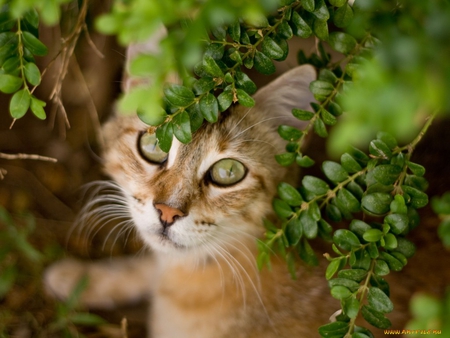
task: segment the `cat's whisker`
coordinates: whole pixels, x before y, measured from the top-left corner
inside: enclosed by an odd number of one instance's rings
[[[129,226],[133,223],[129,223],[132,222],[128,219],[126,220],[124,220],[115,225],[109,232],[107,236],[105,237],[103,241],[102,250],[104,250],[107,242],[108,242],[108,240],[114,231],[118,228],[120,228],[125,226]],[[116,239],[113,241],[112,246],[113,248],[118,238],[118,237],[123,229],[121,231],[120,230],[116,236]]]
[[[274,116],[272,117],[271,117],[261,120],[254,124],[241,131],[237,134],[233,136],[233,138],[229,141],[232,141],[249,130],[260,124],[264,123],[271,120],[282,119],[286,117],[284,116]]]
[[[248,109],[247,110],[246,112],[242,117],[230,130],[226,136],[227,139],[236,128],[237,128],[253,109],[253,107],[252,107]]]

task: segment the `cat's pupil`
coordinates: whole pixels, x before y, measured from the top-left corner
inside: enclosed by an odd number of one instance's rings
[[[246,169],[244,165],[240,162],[236,160],[232,159],[222,159],[213,165],[210,170],[210,175],[211,179],[215,184],[223,186],[229,186],[237,183],[241,181],[245,177],[246,173]]]
[[[147,160],[153,163],[160,164],[167,160],[168,154],[161,150],[158,144],[158,141],[155,134],[150,133],[146,132],[140,136],[139,143],[139,149],[142,156]]]

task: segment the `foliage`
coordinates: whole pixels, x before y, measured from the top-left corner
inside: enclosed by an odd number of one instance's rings
[[[283,254],[294,277],[296,255],[314,265],[318,260],[308,240],[319,237],[332,241],[333,255],[325,254],[329,262],[326,274],[332,297],[341,301],[342,311],[335,322],[323,326],[318,330],[323,337],[373,337],[369,330],[354,325],[359,315],[375,327],[386,328],[391,324],[385,315],[394,309],[389,297],[389,286],[384,277],[392,271],[400,271],[414,253],[416,247],[404,236],[419,223],[418,210],[428,203],[424,166],[411,161],[411,155],[436,115],[449,110],[450,67],[447,61],[450,36],[449,5],[447,1],[329,0],[252,0],[237,2],[210,0],[200,3],[193,0],[156,2],[143,0],[125,1],[116,0],[110,12],[97,20],[97,28],[104,33],[115,34],[123,44],[145,39],[163,24],[170,29],[168,35],[162,42],[159,54],[138,56],[131,65],[131,75],[138,77],[152,76],[152,85],[143,85],[122,98],[120,108],[125,112],[136,112],[144,122],[157,127],[156,134],[162,151],[169,151],[174,135],[181,143],[188,143],[204,121],[214,123],[234,102],[249,107],[255,104],[251,96],[258,88],[245,71],[250,68],[267,75],[275,71],[274,61],[283,61],[289,53],[288,40],[295,36],[302,38],[315,36],[317,49],[311,56],[299,51],[298,63],[311,63],[318,69],[318,79],[309,86],[317,102],[311,103],[311,111],[293,109],[295,118],[306,122],[303,130],[281,125],[278,134],[287,141],[286,151],[275,158],[281,166],[311,167],[316,161],[305,153],[304,142],[311,131],[324,138],[330,134],[330,145],[335,154],[342,154],[339,161],[326,161],[321,164],[324,177],[304,176],[300,188],[281,183],[273,207],[280,220],[276,225],[266,220],[266,238],[259,242],[259,267],[269,262],[270,251],[276,249]],[[13,94],[9,111],[14,118],[21,118],[30,107],[35,115],[43,117],[43,102],[33,106],[32,86],[39,85],[40,75],[30,54],[43,55],[45,50],[37,38],[37,8],[47,23],[55,23],[59,14],[44,15],[48,0],[30,2],[15,0],[5,6],[0,21],[4,40],[0,40],[0,58],[3,54],[1,90]],[[448,195],[432,203],[440,215],[450,215]],[[183,85],[164,85],[165,78],[174,71],[182,75]],[[447,245],[449,240],[449,216],[444,216],[439,233]],[[348,222],[348,228],[335,230],[331,222]],[[368,146],[368,153],[347,146],[356,143]],[[342,56],[336,60],[327,53],[328,46]],[[397,138],[408,145],[398,147]]]
[[[17,287],[32,293],[42,288],[41,281],[42,272],[48,261],[55,259],[54,248],[47,248],[41,251],[31,243],[29,237],[33,235],[35,228],[34,218],[30,215],[26,215],[18,220],[14,219],[4,208],[0,206],[0,272],[0,308],[0,337],[8,337],[11,333],[11,329],[17,326],[17,318],[26,321],[35,320],[35,325],[43,319],[37,321],[30,313],[35,295],[27,295],[29,305],[26,309],[14,310],[19,313],[12,313],[6,306],[10,297],[14,298],[14,293]],[[64,337],[80,337],[77,326],[88,326],[95,327],[104,323],[103,319],[94,314],[81,311],[77,306],[80,293],[86,286],[85,278],[79,284],[67,301],[49,305],[54,307],[53,317],[48,319],[49,323],[38,329],[44,337],[53,334]]]

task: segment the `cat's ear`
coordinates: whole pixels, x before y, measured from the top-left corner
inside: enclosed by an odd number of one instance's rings
[[[258,90],[254,97],[256,103],[256,107],[259,112],[264,112],[271,115],[281,117],[277,121],[278,124],[286,124],[299,127],[303,123],[292,115],[292,109],[296,108],[311,111],[310,103],[315,101],[314,97],[309,88],[310,83],[316,79],[316,72],[313,66],[309,65],[302,65],[290,70],[267,85]]]
[[[161,24],[151,35],[149,38],[142,42],[131,43],[126,50],[126,57],[124,70],[122,78],[122,92],[129,92],[134,87],[142,85],[151,84],[153,80],[151,77],[141,77],[133,76],[130,71],[130,67],[133,60],[140,54],[155,55],[159,54],[161,50],[160,45],[161,41],[167,36],[167,29]],[[179,81],[177,77],[171,74],[167,82],[171,82],[175,83]]]

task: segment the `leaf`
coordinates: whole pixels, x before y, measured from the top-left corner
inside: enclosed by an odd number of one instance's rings
[[[305,175],[303,179],[302,180],[302,184],[306,189],[310,191],[316,195],[323,195],[327,193],[329,189],[329,188],[328,184],[324,181],[320,179],[313,176]]]
[[[167,153],[168,153],[171,147],[173,138],[173,126],[171,122],[167,122],[157,128],[156,132],[156,136],[158,140],[161,150]]]
[[[402,233],[406,230],[408,229],[408,225],[409,221],[408,216],[404,214],[398,214],[392,213],[394,214],[387,215],[384,220],[386,223],[390,225],[391,231],[393,233],[397,235],[401,234]]]
[[[330,279],[328,283],[330,287],[337,286],[339,286],[338,285],[347,287],[352,293],[356,292],[360,287],[360,284],[354,280],[353,279],[341,278],[337,277],[339,278]]]
[[[30,108],[33,114],[37,117],[42,120],[45,120],[46,118],[46,114],[44,109],[42,109],[46,106],[46,102],[43,101],[38,99],[34,96],[32,95],[31,97]]]
[[[236,89],[237,99],[238,97],[239,103],[243,106],[248,107],[252,107],[255,105],[255,101],[245,90],[241,89]]]
[[[411,202],[410,203],[412,207],[416,209],[421,208],[427,205],[428,203],[428,198],[427,194],[415,188],[406,185],[402,185],[401,187],[404,192],[408,194],[411,198]]]
[[[198,95],[200,95],[208,92],[214,88],[216,84],[213,78],[209,77],[203,77],[194,83],[193,88],[194,92]]]
[[[221,69],[216,62],[212,56],[208,55],[204,55],[202,66],[204,71],[211,76],[215,78],[219,78],[224,77],[224,75]]]
[[[361,165],[349,154],[348,153],[344,153],[341,157],[340,161],[342,166],[347,172],[351,174],[354,173],[361,171],[362,169]]]
[[[334,321],[336,322],[329,323],[322,326],[318,328],[319,334],[323,337],[343,337],[348,331],[349,327],[349,323],[340,321]]]
[[[337,7],[340,7],[346,4],[348,0],[329,0],[330,4]]]
[[[343,111],[340,105],[339,105],[335,102],[330,102],[328,108],[331,114],[335,115],[333,116],[338,116],[342,115]]]
[[[238,71],[236,71],[235,75],[236,83],[238,87],[244,89],[248,94],[252,95],[256,92],[257,88],[256,84],[250,79],[248,75],[242,72]]]
[[[421,165],[408,161],[407,164],[408,168],[412,171],[414,175],[421,176],[423,176],[425,173],[425,168]]]
[[[318,225],[316,220],[307,212],[302,212],[299,217],[300,221],[302,224],[303,228],[303,232],[306,238],[311,239],[313,239],[317,237],[318,231]]]
[[[24,44],[29,50],[33,55],[40,56],[45,56],[48,52],[48,48],[37,38],[31,33],[26,31],[22,31],[22,35]]]
[[[184,86],[175,84],[171,84],[163,90],[166,98],[173,106],[178,107],[185,107],[191,104],[194,100],[195,96],[193,92],[188,88]]]
[[[315,161],[310,158],[309,156],[305,155],[303,156],[299,154],[297,154],[295,161],[301,167],[307,168],[312,166],[313,164],[314,166]]]
[[[351,291],[347,288],[343,286],[335,286],[331,288],[331,296],[336,299],[341,300],[345,299],[351,296],[352,295]]]
[[[329,37],[328,23],[327,21],[323,21],[319,19],[315,19],[313,23],[313,27],[312,28],[314,33],[319,39],[324,41],[328,41]]]
[[[311,28],[300,15],[298,12],[294,11],[292,14],[291,21],[291,25],[293,34],[302,38],[307,38],[312,35],[312,30]]]
[[[22,85],[24,81],[20,78],[12,75],[6,74],[0,74],[0,91],[7,94],[15,93]]]
[[[378,229],[370,228],[372,229],[368,229],[363,235],[363,239],[368,242],[376,242],[382,239],[383,237],[383,232]]]
[[[310,12],[314,11],[315,7],[315,0],[302,0],[301,5],[302,3],[303,8],[309,12]]]
[[[352,295],[352,296],[343,301],[343,308],[344,314],[345,314],[350,318],[356,318],[359,312],[360,305],[360,301],[358,300],[357,299],[355,295]]]
[[[361,269],[345,269],[347,270],[342,270],[338,272],[338,277],[344,279],[349,279],[359,283],[360,282],[367,276],[367,270]]]
[[[89,313],[73,313],[75,314],[71,314],[69,318],[72,323],[74,324],[86,326],[96,326],[107,323],[106,322],[106,321],[98,315]]]
[[[261,45],[261,49],[263,53],[272,59],[279,59],[283,57],[284,56],[284,52],[282,48],[269,36],[266,36],[263,41]]]
[[[287,21],[282,21],[278,27],[277,32],[277,34],[281,37],[285,39],[289,39],[292,38],[293,34],[293,31]]]
[[[336,117],[326,110],[325,109],[321,109],[320,111],[320,115],[324,123],[331,126],[335,125],[337,122],[337,121]]]
[[[15,119],[18,119],[24,116],[28,110],[30,105],[31,98],[29,92],[25,89],[23,89],[18,91],[12,96],[9,107],[11,116]]]
[[[313,114],[312,112],[300,109],[295,109],[295,107],[292,111],[292,114],[298,119],[303,121],[307,121],[311,120],[314,116],[314,112]]]
[[[288,166],[294,163],[294,162],[296,158],[296,154],[291,152],[286,152],[288,153],[278,154],[275,157],[275,158],[278,164],[279,164],[282,166]]]
[[[278,194],[282,200],[286,202],[291,206],[300,206],[303,201],[303,199],[299,192],[292,186],[290,184],[283,182],[281,182],[278,186]]]
[[[326,205],[326,211],[327,217],[329,217],[332,221],[339,222],[342,220],[342,215],[338,207],[330,203]]]
[[[377,133],[377,139],[380,140],[386,144],[390,149],[395,149],[393,148],[397,147],[397,141],[394,136],[389,133],[381,131]]]
[[[255,53],[254,62],[254,66],[256,70],[260,73],[265,75],[269,75],[275,72],[276,69],[271,59],[263,53],[257,50]]]
[[[416,248],[414,244],[410,241],[405,238],[401,237],[397,237],[397,247],[394,252],[399,252],[405,256],[406,258],[410,258],[415,254],[416,250]]]
[[[309,87],[314,96],[318,101],[322,101],[332,94],[331,93],[334,91],[334,86],[330,83],[326,81],[318,80],[316,80],[311,82]]]
[[[302,136],[302,132],[296,128],[291,126],[285,125],[280,125],[278,128],[278,132],[281,137],[285,140],[290,141],[297,141]]]
[[[318,260],[316,255],[314,251],[307,240],[303,239],[297,247],[300,258],[308,264],[313,266],[317,266],[318,264]]]
[[[241,33],[241,29],[240,24],[238,19],[237,21],[236,21],[228,27],[228,32],[230,36],[234,41],[239,42],[240,40]]]
[[[189,143],[192,139],[192,136],[190,120],[188,113],[185,110],[177,115],[172,119],[173,127],[173,132],[175,136],[181,143],[185,144]]]
[[[384,248],[388,250],[392,250],[396,249],[398,244],[397,239],[392,233],[387,233],[384,238]]]
[[[339,229],[334,233],[333,238],[333,242],[339,247],[345,250],[350,251],[354,248],[357,248],[361,246],[361,244],[359,240],[355,234],[348,230],[344,229]]]
[[[322,165],[323,173],[324,171],[325,176],[333,182],[337,183],[343,181],[349,177],[348,174],[340,164],[336,162],[332,161],[324,161]]]
[[[393,312],[392,311],[394,307],[392,302],[386,294],[380,289],[376,287],[370,287],[368,293],[368,301],[371,308],[378,312],[385,313]]]
[[[218,101],[215,96],[211,93],[208,93],[200,99],[199,103],[199,107],[201,112],[203,116],[208,122],[212,123],[217,122],[218,118],[219,110],[219,106]]]
[[[401,271],[403,268],[404,264],[398,259],[392,255],[387,253],[388,252],[380,252],[380,258],[384,260],[388,265],[391,270],[396,271]]]
[[[322,119],[319,118],[314,121],[314,123],[313,128],[315,133],[319,136],[324,138],[328,136],[328,133],[325,125]]]
[[[3,63],[2,68],[6,74],[17,76],[20,74],[19,65],[20,67],[20,61],[19,57],[15,56],[13,56],[9,58]]]
[[[380,192],[370,194],[366,195],[362,198],[361,205],[363,209],[367,212],[371,214],[377,215],[381,215],[387,213],[390,209],[390,204],[392,200],[392,196],[388,193]]]
[[[220,113],[226,110],[230,107],[233,102],[233,92],[230,90],[224,90],[217,98],[218,105]],[[211,103],[212,102],[212,98],[210,98]]]
[[[325,274],[327,280],[330,280],[335,274],[339,269],[340,265],[340,259],[335,259],[331,261],[327,267]]]
[[[326,4],[324,0],[316,0],[315,4],[315,8],[313,12],[312,13],[316,18],[322,21],[326,21],[329,19],[330,15]]]
[[[362,221],[357,219],[353,219],[350,224],[349,227],[350,231],[351,231],[361,238],[363,238],[363,234],[372,227],[368,224]]]
[[[286,219],[290,218],[293,214],[293,212],[289,205],[284,201],[280,199],[276,198],[275,198],[272,203],[273,208],[277,215],[282,219]]]
[[[388,146],[382,141],[380,140],[374,140],[370,142],[369,147],[369,152],[376,157],[384,159],[389,159],[392,157],[392,153]]]
[[[291,246],[296,246],[299,242],[303,234],[303,228],[299,218],[295,217],[294,217],[290,219],[286,226],[286,234],[288,241]]]
[[[377,259],[379,260],[376,260],[374,268],[374,273],[379,276],[383,276],[388,275],[390,271],[389,267],[385,261],[383,260]]]
[[[354,37],[349,34],[342,32],[333,32],[329,34],[329,39],[328,41],[331,47],[335,50],[345,55],[349,53],[356,47],[357,43]]]
[[[0,276],[0,299],[4,299],[3,298],[10,290],[13,286],[18,275],[18,272],[16,267],[12,265],[9,265],[5,267],[2,267],[2,273]]]
[[[347,3],[347,4],[346,4],[339,8],[334,12],[333,21],[336,26],[340,28],[344,28],[350,25],[354,16],[352,7]]]
[[[372,174],[376,181],[382,184],[386,185],[390,185],[395,183],[399,177],[402,171],[402,168],[398,166],[394,165],[386,164],[382,164],[377,166],[372,170]]]
[[[36,86],[40,84],[41,80],[41,74],[39,69],[36,65],[35,63],[30,62],[25,65],[24,70],[25,76],[27,80],[31,85]]]
[[[361,310],[362,315],[365,320],[372,325],[380,329],[386,329],[390,327],[391,323],[382,313],[378,312],[370,307],[371,306],[364,305]]]
[[[360,207],[360,203],[356,197],[346,189],[344,188],[343,188],[338,191],[337,196],[338,207],[343,208],[344,208],[350,212],[353,213],[360,211],[361,205]]]
[[[24,14],[24,19],[35,28],[38,28],[39,26],[39,15],[36,9],[32,8]]]

